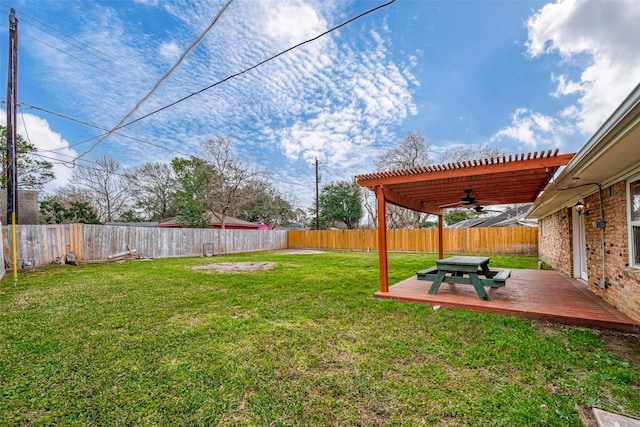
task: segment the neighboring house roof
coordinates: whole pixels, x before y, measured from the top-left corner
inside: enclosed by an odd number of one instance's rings
[[[260,223],[254,223],[233,217],[225,216],[224,218],[225,228],[230,229],[260,229]],[[176,217],[171,217],[173,218],[168,218],[159,222],[157,227],[166,228],[175,228],[180,227]],[[221,228],[221,224],[217,216],[211,214],[211,221],[210,223],[212,228]]]
[[[583,198],[598,191],[598,185],[601,188],[610,186],[640,172],[640,85],[638,85],[559,174],[551,185],[536,199],[528,218],[543,218],[561,209],[574,205]]]
[[[158,222],[106,222],[105,225],[110,226],[119,226],[140,227],[149,227],[153,228],[158,227]]]
[[[537,226],[537,221],[525,221],[524,219],[532,204],[526,204],[508,210],[497,215],[485,217],[474,218],[458,222],[448,228],[469,228],[473,227],[477,228],[486,227],[497,227],[520,226]]]
[[[461,221],[460,221],[452,225],[447,227],[448,228],[469,228],[474,227],[482,223],[487,220],[484,218],[473,218]]]
[[[526,204],[505,211],[497,215],[487,218],[486,222],[482,223],[482,227],[500,227],[518,225],[524,225],[520,224],[519,220],[524,219],[532,204]]]

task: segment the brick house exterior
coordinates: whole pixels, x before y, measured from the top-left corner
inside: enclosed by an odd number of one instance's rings
[[[539,219],[539,258],[557,270],[583,281],[585,288],[640,323],[640,84],[555,179],[553,184],[538,197],[527,217]]]
[[[571,248],[572,237],[573,239],[571,224],[571,212],[568,207],[546,217],[539,222],[538,235],[538,246],[539,256],[541,260],[554,268],[568,275],[572,275],[573,258]]]

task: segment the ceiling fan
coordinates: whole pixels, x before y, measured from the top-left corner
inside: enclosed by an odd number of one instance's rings
[[[478,205],[474,205],[472,209],[478,214],[484,214],[490,212],[495,212],[502,213],[502,211],[496,210],[492,210],[486,209],[482,206]]]
[[[452,203],[438,206],[441,208],[447,208],[459,206],[467,208],[471,208],[476,203],[476,199],[470,194],[474,191],[471,189],[464,189],[465,196],[458,202]]]
[[[498,204],[498,202],[494,201],[485,200],[479,201],[472,195],[474,189],[464,189],[465,196],[460,199],[460,201],[438,206],[441,208],[449,208],[458,207],[474,209],[479,213],[489,212],[491,211],[485,210],[481,207],[477,209],[480,203],[487,204]]]

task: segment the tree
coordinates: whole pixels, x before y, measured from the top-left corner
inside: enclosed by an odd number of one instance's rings
[[[432,163],[432,159],[430,154],[431,144],[426,140],[422,131],[418,130],[413,132],[407,132],[404,138],[397,146],[383,152],[378,157],[375,162],[377,169],[384,171],[406,169],[428,165]],[[387,216],[386,220],[388,228],[406,228],[408,227],[419,228],[426,216],[422,213],[392,205],[387,207]],[[369,202],[369,197],[365,195],[366,206],[370,216],[370,222],[375,224],[377,216],[375,205]]]
[[[144,211],[144,217],[152,221],[165,219],[176,215],[177,211],[177,202],[176,198],[177,186],[177,179],[174,170],[170,164],[162,163],[147,163],[125,173],[126,178],[131,196],[134,201],[134,206],[138,209]]]
[[[88,202],[94,210],[101,221],[109,222],[129,208],[129,196],[126,183],[122,175],[120,164],[114,158],[102,157],[96,160],[96,166],[86,166],[75,168],[72,177],[72,184],[57,191],[57,194],[68,199],[73,199]]]
[[[473,218],[475,216],[464,210],[451,209],[444,213],[443,218],[446,224],[450,226],[462,221]]]
[[[290,222],[296,219],[291,203],[283,198],[270,183],[258,181],[254,181],[251,188],[246,189],[252,193],[252,197],[242,206],[241,211],[240,218],[251,222],[262,222],[270,224],[273,227]]]
[[[265,177],[269,175],[268,171],[253,167],[242,161],[233,150],[231,139],[223,137],[207,140],[202,146],[205,153],[205,158],[211,166],[214,173],[204,201],[205,205],[220,222],[224,229],[226,216],[239,216],[243,206],[249,203],[253,196],[252,188],[261,184]]]
[[[431,164],[432,160],[429,152],[431,148],[431,144],[426,140],[422,131],[418,130],[413,132],[407,132],[404,138],[398,146],[385,151],[379,156],[375,162],[377,168],[384,171],[406,169],[415,167],[424,166]]]
[[[334,225],[337,223],[343,223],[349,229],[353,229],[357,227],[363,214],[360,189],[359,185],[354,181],[342,181],[324,186],[319,197],[320,216],[323,223],[329,225]]]
[[[224,229],[226,217],[237,217],[251,221],[263,221],[271,224],[287,222],[294,217],[291,204],[283,198],[267,180],[270,172],[256,167],[252,167],[240,159],[234,151],[230,139],[223,137],[206,141],[202,146],[206,156],[202,158],[192,157],[188,159],[177,158],[172,161],[172,166],[176,176],[178,187],[176,194],[178,202],[178,220],[181,225],[193,227],[209,226],[211,216],[215,217]]]
[[[31,143],[27,141],[21,136],[17,134],[16,139],[16,145],[18,153],[17,165],[18,183],[18,188],[26,190],[41,190],[45,184],[53,180],[55,176],[52,170],[53,164],[37,157],[37,148]],[[6,167],[7,157],[7,131],[6,127],[0,125],[0,171],[1,169],[0,184],[1,188],[6,189],[7,187]]]
[[[212,187],[212,182],[214,173],[213,169],[208,163],[201,159],[192,156],[190,159],[174,158],[171,163],[173,169],[175,173],[178,186],[176,193],[177,205],[177,215],[178,223],[183,227],[199,228],[210,227],[210,215],[206,203],[208,188]]]
[[[501,156],[509,153],[508,150],[498,146],[494,147],[491,147],[486,144],[482,144],[478,145],[458,145],[447,149],[440,155],[440,164],[450,163],[454,163],[467,160],[477,160],[491,158]]]
[[[76,201],[66,203],[58,197],[54,196],[47,198],[40,202],[40,224],[64,224],[73,223],[96,224],[100,224],[100,221],[91,207],[89,203]]]

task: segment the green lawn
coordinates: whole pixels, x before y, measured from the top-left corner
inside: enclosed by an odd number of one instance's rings
[[[175,259],[59,267],[21,274],[16,289],[10,274],[0,283],[0,416],[0,425],[260,425],[427,425],[582,426],[579,409],[597,407],[640,416],[640,368],[607,348],[598,332],[584,329],[544,325],[521,319],[377,299],[371,296],[378,288],[378,261],[376,253],[332,252],[316,255],[289,255],[273,252],[199,258]],[[434,263],[435,254],[389,254],[391,284],[401,280]],[[272,270],[228,274],[194,271],[190,267],[210,262],[265,261],[277,263]],[[537,258],[492,256],[491,267],[536,268]]]

